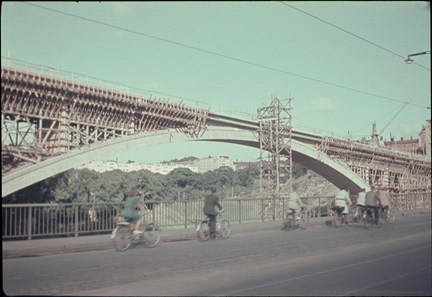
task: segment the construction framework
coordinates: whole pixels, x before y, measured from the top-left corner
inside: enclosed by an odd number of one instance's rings
[[[260,152],[260,195],[265,198],[270,198],[270,207],[273,221],[276,219],[276,210],[279,198],[288,198],[292,190],[292,158],[291,141],[292,137],[291,112],[291,98],[284,100],[280,100],[273,95],[270,105],[262,108],[258,109],[259,134]]]
[[[426,156],[398,151],[361,141],[335,139],[331,137],[324,137],[322,142],[317,146],[321,154],[326,154],[335,160],[339,160],[348,165],[351,170],[367,181],[372,186],[383,187],[387,187],[390,191],[395,192],[430,191],[431,187],[431,160]]]
[[[191,137],[198,137],[204,126],[208,114],[207,110],[187,107],[182,104],[171,103],[166,100],[158,100],[151,97],[146,98],[128,93],[58,78],[52,76],[1,66],[1,111],[2,133],[2,174],[21,166],[40,162],[54,156],[98,142],[143,132],[170,129],[175,129],[182,132]]]

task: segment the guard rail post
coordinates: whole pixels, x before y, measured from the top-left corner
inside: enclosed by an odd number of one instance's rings
[[[75,225],[74,228],[75,226],[74,235],[76,237],[78,237],[79,233],[79,205],[75,205],[75,217],[74,221]]]
[[[27,226],[28,234],[28,240],[31,240],[32,238],[32,206],[30,206],[28,210],[28,222]]]
[[[239,199],[238,202],[238,210],[239,224],[241,224],[241,213],[242,215],[241,208],[241,199]]]
[[[188,219],[188,213],[187,204],[187,200],[182,201],[184,202],[185,215],[184,218],[184,225],[185,229],[187,229]]]

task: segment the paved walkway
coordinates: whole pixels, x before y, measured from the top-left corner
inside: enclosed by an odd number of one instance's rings
[[[75,237],[68,237],[48,239],[18,240],[20,241],[6,241],[2,242],[2,250],[3,260],[12,258],[38,256],[76,252],[80,252],[97,250],[112,249],[110,238],[110,234],[102,235],[91,235]],[[277,230],[281,228],[281,221],[273,221],[271,222],[260,222],[235,224],[231,223],[232,234],[270,230]],[[196,240],[196,233],[195,229],[189,229],[167,230],[162,229],[162,243],[175,241],[192,240]],[[310,227],[321,225],[331,224],[331,217],[322,217],[320,218],[312,218],[310,222]],[[413,215],[427,212],[430,213],[431,209],[418,209],[398,213],[397,216],[406,215]]]

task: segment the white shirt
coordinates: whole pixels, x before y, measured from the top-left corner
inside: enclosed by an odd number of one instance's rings
[[[357,203],[359,205],[364,206],[365,204],[365,202],[366,192],[361,192],[358,194]]]
[[[348,207],[351,203],[348,193],[346,190],[342,190],[338,192],[335,198],[335,206],[342,207],[344,207],[343,213],[346,214],[348,213]]]
[[[302,206],[303,204],[300,198],[300,197],[297,192],[292,192],[288,201],[288,208],[291,209],[291,208],[297,210],[295,211],[299,211],[301,205]]]

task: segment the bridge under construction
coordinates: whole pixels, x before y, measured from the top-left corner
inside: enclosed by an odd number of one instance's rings
[[[274,196],[280,197],[291,191],[291,176],[292,158],[300,154],[291,150],[291,140],[297,140],[318,154],[314,160],[299,159],[305,166],[323,164],[329,160],[358,176],[368,184],[388,188],[395,192],[418,191],[431,191],[431,157],[426,155],[412,154],[374,145],[367,141],[347,140],[304,132],[292,128],[290,106],[274,97],[270,106],[258,110],[258,121],[248,120],[225,116],[213,113],[206,109],[193,108],[180,103],[173,103],[149,96],[145,98],[141,96],[75,81],[68,78],[2,66],[1,72],[2,114],[2,180],[12,174],[25,172],[28,168],[59,156],[76,152],[113,139],[125,139],[135,135],[161,131],[173,130],[182,133],[192,140],[200,140],[210,126],[223,126],[238,130],[247,131],[255,136],[255,141],[247,144],[261,149],[261,158],[262,180],[267,192]],[[264,151],[269,152],[269,160],[262,157]]]

